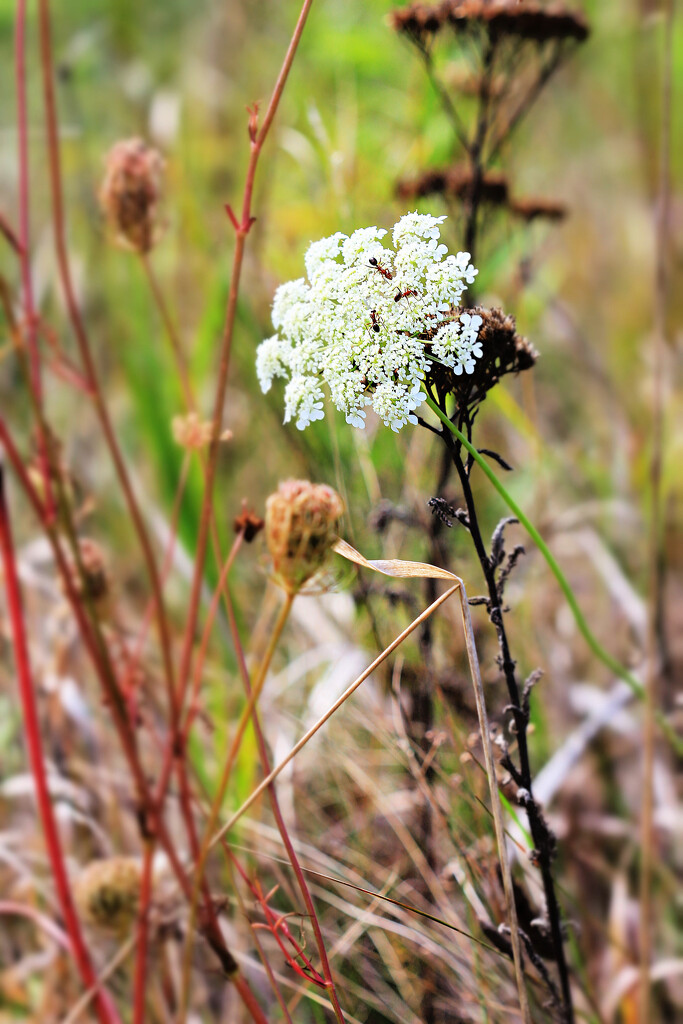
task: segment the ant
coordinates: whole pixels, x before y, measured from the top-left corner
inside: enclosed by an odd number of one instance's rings
[[[379,334],[380,328],[380,321],[377,313],[374,309],[370,311],[370,317],[373,331]]]
[[[403,298],[408,298],[412,296],[418,297],[418,293],[416,290],[409,288],[403,291],[399,289],[394,297],[394,302],[399,302]]]
[[[369,260],[369,264],[381,274],[385,279],[390,280],[393,278],[393,274],[388,270],[382,266],[379,262],[376,257],[371,257]]]

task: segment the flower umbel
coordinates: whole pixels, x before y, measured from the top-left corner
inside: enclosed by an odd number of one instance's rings
[[[440,226],[446,218],[410,212],[394,224],[391,248],[381,242],[388,232],[376,227],[361,228],[349,236],[339,233],[311,244],[305,256],[307,277],[283,284],[274,295],[272,317],[277,333],[258,346],[257,371],[262,390],[267,393],[276,377],[287,379],[284,422],[294,419],[299,430],[323,417],[324,383],[335,405],[352,425],[363,428],[368,405],[393,431],[418,420],[414,414],[426,397],[421,387],[434,363],[460,374],[471,374],[482,349],[477,344],[478,317],[455,312],[467,285],[473,283],[476,273],[467,252],[448,255],[446,246],[440,243]]]

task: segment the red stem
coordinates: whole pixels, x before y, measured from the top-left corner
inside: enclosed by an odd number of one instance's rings
[[[27,114],[25,46],[26,36],[26,0],[17,0],[15,27],[15,77],[17,97],[17,113],[19,184],[19,204],[18,217],[19,255],[26,322],[25,333],[28,348],[31,386],[38,405],[42,405],[42,389],[36,329],[36,319],[30,268],[29,189]]]
[[[19,204],[18,251],[21,275],[25,320],[22,332],[26,339],[28,354],[28,370],[29,384],[38,414],[38,460],[46,496],[46,514],[52,519],[54,515],[54,503],[51,486],[47,434],[42,416],[43,396],[37,329],[37,316],[34,301],[30,262],[30,194],[26,81],[26,0],[17,0],[15,27],[15,78],[17,98],[18,165],[19,169]]]
[[[137,947],[135,965],[133,1005],[133,1024],[144,1024],[146,997],[147,956],[149,925],[149,916],[152,898],[153,886],[153,870],[154,846],[153,842],[146,842],[142,868],[140,891],[140,898],[137,927]]]
[[[177,714],[174,687],[174,671],[170,634],[155,555],[132,487],[100,385],[85,326],[76,297],[72,279],[67,249],[60,158],[57,110],[54,91],[49,0],[39,0],[39,22],[43,81],[55,246],[59,273],[69,315],[96,410],[143,554],[156,605],[158,630],[166,681],[170,713],[174,724]]]
[[[275,115],[311,5],[313,0],[304,0],[297,23],[271,97],[262,126],[252,139],[244,189],[241,223],[235,227],[236,237],[225,322],[222,340],[212,422],[212,438],[206,468],[205,485],[195,555],[195,568],[188,608],[183,648],[181,656],[179,674],[181,692],[190,672],[195,632],[200,603],[205,559],[212,516],[212,499],[218,458],[219,438],[229,372],[232,342],[246,237],[252,225],[251,204],[255,175],[261,150]]]
[[[8,508],[5,495],[3,467],[0,463],[0,551],[3,565],[18,684],[30,765],[49,859],[59,902],[76,963],[86,989],[97,987],[97,980],[82,935],[72,896],[48,786],[35,694],[32,679],[19,582],[13,546]],[[95,998],[96,1013],[101,1024],[115,1024],[120,1018],[113,1007],[98,988]]]
[[[153,804],[146,777],[138,755],[136,739],[126,712],[126,708],[106,649],[98,635],[96,627],[90,623],[74,587],[72,575],[58,539],[50,523],[46,522],[44,509],[27,473],[20,455],[4,422],[0,416],[0,441],[25,493],[44,528],[55,558],[70,606],[112,712],[112,717],[135,784],[139,810],[148,820]],[[183,893],[189,898],[193,890],[162,819],[157,819],[156,824],[157,832]]]
[[[329,995],[339,1024],[344,1024],[344,1015],[338,998],[321,928],[310,891],[283,818],[274,786],[272,783],[268,788],[271,806],[281,838],[294,873],[311,922],[321,962],[322,972],[328,987]],[[239,665],[248,701],[251,696],[251,684],[230,596],[226,592],[226,601],[230,626]],[[264,777],[270,774],[271,766],[256,706],[252,711],[252,719]]]

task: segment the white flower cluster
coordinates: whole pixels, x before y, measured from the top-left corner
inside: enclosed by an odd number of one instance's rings
[[[311,244],[304,258],[308,277],[282,284],[274,296],[272,321],[279,333],[261,343],[257,353],[257,371],[262,391],[269,391],[274,377],[286,378],[284,423],[294,418],[299,429],[324,416],[322,384],[326,382],[333,402],[352,426],[365,427],[366,406],[371,406],[384,423],[397,431],[408,422],[417,423],[414,413],[426,397],[421,387],[434,361],[446,365],[457,374],[471,373],[482,350],[477,337],[482,318],[464,313],[454,319],[452,310],[458,305],[466,285],[473,283],[476,273],[466,252],[448,255],[446,246],[439,243],[441,218],[411,212],[400,219],[393,228],[393,248],[385,247],[380,240],[388,233],[375,227],[361,228],[349,236],[339,233]]]

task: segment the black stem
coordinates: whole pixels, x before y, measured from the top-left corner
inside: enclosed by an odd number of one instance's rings
[[[515,731],[519,756],[519,767],[515,766],[507,754],[503,763],[518,784],[521,800],[526,810],[535,850],[535,859],[540,871],[546,902],[547,915],[552,937],[563,1002],[563,1017],[566,1024],[572,1024],[574,1019],[568,966],[565,956],[562,932],[561,914],[552,873],[552,862],[555,850],[555,838],[544,818],[540,807],[533,797],[532,778],[527,739],[528,714],[523,711],[516,673],[516,666],[511,654],[504,621],[504,613],[493,566],[482,538],[469,476],[469,467],[463,463],[460,445],[453,440],[449,432],[444,431],[444,439],[449,448],[461,484],[469,518],[469,530],[485,580],[489,597],[489,615],[497,633],[500,652],[500,661],[516,726]],[[461,426],[467,426],[469,435],[469,422],[465,421]]]

